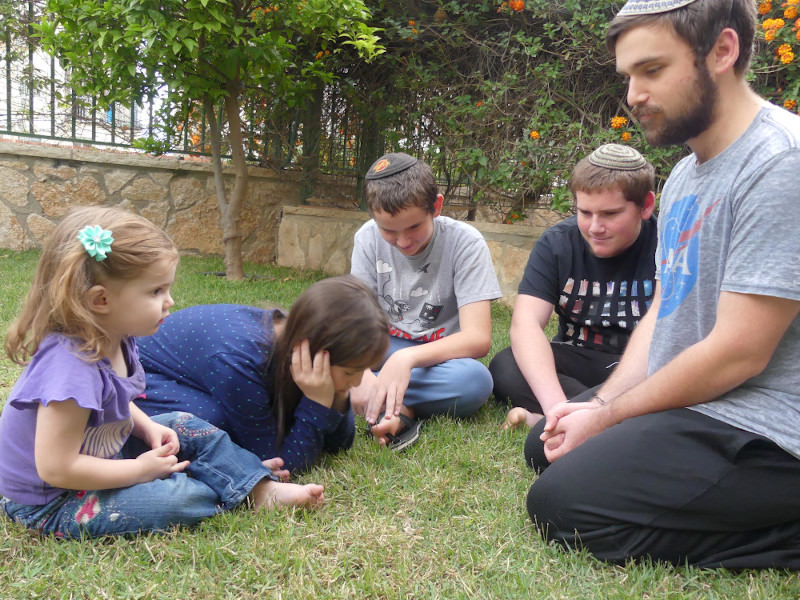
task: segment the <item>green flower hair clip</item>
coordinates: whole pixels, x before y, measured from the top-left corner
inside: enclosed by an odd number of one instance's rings
[[[111,252],[111,245],[114,241],[111,230],[105,230],[96,225],[89,225],[80,230],[77,237],[89,255],[99,262],[103,261],[107,258],[107,254]]]

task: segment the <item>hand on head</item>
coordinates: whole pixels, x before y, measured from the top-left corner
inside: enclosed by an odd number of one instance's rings
[[[329,353],[324,350],[320,350],[311,358],[309,339],[305,339],[293,348],[290,369],[290,373],[293,379],[305,396],[323,406],[329,407],[333,404],[335,390],[331,374]]]

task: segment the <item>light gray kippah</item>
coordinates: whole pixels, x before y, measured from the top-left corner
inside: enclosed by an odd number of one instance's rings
[[[613,170],[630,171],[641,169],[646,166],[647,161],[638,151],[631,147],[619,144],[611,143],[602,145],[591,153],[588,158],[589,162],[593,165]]]
[[[628,0],[617,14],[618,17],[623,16],[628,16],[654,14],[666,12],[679,8],[692,3],[697,0]]]

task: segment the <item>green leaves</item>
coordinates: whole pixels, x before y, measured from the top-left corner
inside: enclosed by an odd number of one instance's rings
[[[289,90],[294,87],[300,90],[312,87],[298,78],[309,77],[316,81],[329,81],[332,76],[325,63],[314,59],[320,43],[335,51],[337,47],[352,46],[363,59],[371,59],[383,51],[376,29],[367,24],[370,14],[362,0],[344,0],[332,3],[327,0],[254,1],[245,3],[240,0],[110,0],[99,3],[95,0],[47,0],[44,15],[36,30],[45,48],[56,55],[72,69],[73,84],[86,93],[108,100],[135,99],[136,93],[154,93],[166,85],[186,99],[221,98],[232,90],[256,90],[266,88]],[[176,125],[170,119],[182,119],[182,113],[173,111],[163,114],[165,125]]]

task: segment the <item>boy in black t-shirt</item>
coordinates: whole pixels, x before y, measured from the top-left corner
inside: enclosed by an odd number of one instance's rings
[[[570,184],[578,214],[548,229],[535,244],[519,286],[510,328],[511,346],[496,355],[489,366],[494,382],[494,396],[499,401],[512,403],[503,428],[535,424],[550,407],[604,381],[611,373],[626,345],[631,332],[650,304],[653,294],[657,235],[655,218],[654,169],[635,149],[617,144],[605,144],[583,159],[573,169]],[[546,339],[544,329],[554,310],[558,317],[558,332],[551,342]]]

